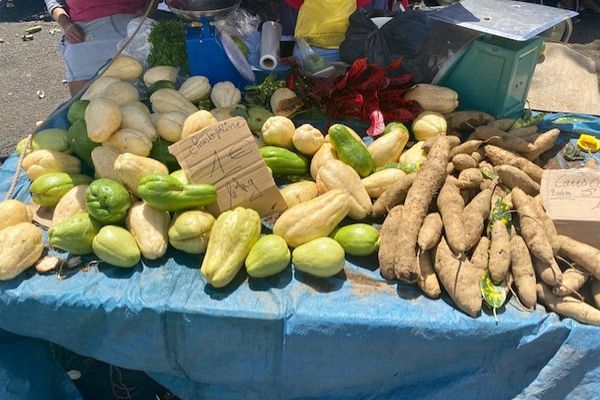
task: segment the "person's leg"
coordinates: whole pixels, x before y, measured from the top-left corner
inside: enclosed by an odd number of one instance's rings
[[[117,50],[117,43],[127,36],[127,23],[136,16],[130,15],[119,14],[114,16],[105,17],[89,22],[80,24],[85,33],[86,40],[81,43],[72,44],[63,39],[61,51],[65,62],[67,79],[71,96],[73,96],[91,79],[96,75],[100,68],[104,66],[115,54]]]
[[[72,97],[76,95],[79,91],[88,81],[86,80],[81,80],[79,81],[73,81],[68,83],[70,93]]]

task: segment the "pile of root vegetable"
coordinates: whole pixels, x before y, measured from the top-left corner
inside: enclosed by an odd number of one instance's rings
[[[515,120],[491,120],[483,113],[457,112],[452,115],[449,124],[455,131],[472,132],[464,143],[456,136],[437,136],[424,144],[429,150],[426,162],[416,173],[404,176],[389,187],[375,203],[373,209],[374,216],[387,214],[380,233],[379,263],[383,277],[417,284],[428,297],[438,298],[444,288],[459,309],[473,317],[481,312],[483,285],[490,277],[494,285],[504,285],[514,293],[523,307],[532,311],[538,302],[558,314],[587,324],[600,325],[600,250],[557,233],[554,223],[544,210],[539,192],[543,169],[533,161],[553,146],[559,134],[557,128],[540,134],[535,125],[511,130]]]

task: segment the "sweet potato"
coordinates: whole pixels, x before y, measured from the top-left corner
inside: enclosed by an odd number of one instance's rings
[[[483,175],[479,168],[470,168],[464,170],[460,172],[457,182],[457,186],[461,189],[465,189],[478,188],[483,180]]]
[[[482,236],[479,241],[473,252],[471,257],[471,261],[480,278],[488,270],[490,241],[486,236]]]
[[[529,198],[520,188],[514,188],[511,193],[512,200],[519,216],[521,234],[530,250],[533,255],[541,260],[546,265],[550,266],[554,272],[561,272],[554,258],[553,251],[546,233],[543,228],[536,219],[536,214],[534,209],[531,205]],[[556,279],[559,284],[561,281],[562,277],[557,276]]]
[[[511,274],[516,287],[516,291],[520,301],[526,307],[530,309],[534,309],[536,302],[536,279],[530,254],[526,244],[522,237],[518,235],[514,235],[510,241]]]
[[[540,193],[540,185],[534,181],[524,172],[518,168],[508,165],[502,165],[494,167],[494,170],[504,184],[512,189],[517,187],[523,190],[527,194],[534,196]]]
[[[485,155],[482,149],[478,149],[478,150],[472,153],[471,152],[471,157],[475,160],[477,164],[476,167],[478,167],[478,164],[484,159]]]
[[[506,226],[502,221],[498,220],[492,225],[490,250],[489,267],[490,275],[492,280],[495,284],[499,284],[504,281],[508,272],[511,260],[510,251],[510,236]]]
[[[503,148],[521,153],[532,153],[535,149],[533,144],[528,142],[521,138],[512,136],[506,132],[496,128],[488,126],[482,126],[477,128],[475,132],[474,132],[478,139],[486,141],[490,144],[502,147]]]
[[[485,154],[491,163],[496,166],[507,165],[518,168],[524,172],[533,180],[537,183],[541,183],[543,169],[525,158],[519,155],[499,147],[490,145],[487,145],[483,147]]]
[[[593,279],[590,286],[590,290],[593,301],[595,303],[596,307],[600,309],[600,281]]]
[[[451,130],[463,132],[472,132],[478,127],[489,123],[494,120],[493,116],[484,112],[478,111],[457,111],[449,114],[447,118],[448,126]]]
[[[460,137],[453,135],[448,134],[450,135],[445,136],[445,140],[447,140],[451,148],[451,149],[459,145],[460,145],[461,141]],[[428,153],[431,149],[433,145],[437,140],[440,137],[436,136],[425,141],[425,142],[422,147],[424,151]]]
[[[562,272],[556,263],[552,264],[547,264],[540,260],[535,257],[532,257],[532,261],[535,272],[539,279],[549,286],[554,287],[560,285],[562,281]]]
[[[479,282],[480,276],[479,272],[466,257],[456,258],[450,249],[444,237],[442,237],[435,253],[435,259],[434,266],[438,277],[444,287],[452,299],[460,309],[469,315],[475,317],[479,314],[482,304],[482,300]]]
[[[440,136],[435,141],[424,164],[416,174],[415,181],[408,191],[402,213],[402,222],[395,241],[390,248],[384,250],[395,252],[396,256],[395,263],[395,270],[397,278],[404,281],[413,282],[417,280],[416,265],[416,245],[418,234],[433,198],[443,184],[447,176],[446,171],[450,149],[460,142],[456,137]]]
[[[426,216],[423,222],[423,224],[419,232],[417,241],[418,245],[422,252],[429,250],[435,247],[438,243],[440,239],[442,234],[443,224],[442,219],[439,213],[435,212],[436,213],[431,213]]]
[[[487,126],[499,129],[503,131],[509,131],[511,127],[515,121],[515,119],[498,119],[500,120],[491,121],[491,122],[487,124]]]
[[[465,241],[465,232],[462,217],[465,204],[458,187],[456,178],[449,176],[441,189],[437,199],[437,206],[443,221],[446,239],[452,251],[459,254],[463,254],[466,250]]]
[[[533,160],[537,159],[540,155],[549,150],[553,147],[560,134],[560,129],[554,128],[538,136],[535,140],[532,145],[533,149],[524,156],[529,160]]]
[[[385,279],[392,280],[395,278],[395,273],[394,269],[395,261],[395,253],[394,249],[397,232],[402,222],[402,205],[397,205],[391,209],[382,226],[380,232],[380,245],[378,253],[381,274]]]
[[[536,133],[537,131],[537,126],[534,125],[530,126],[513,129],[508,130],[508,133],[513,136],[523,138],[527,140],[526,138]]]
[[[538,218],[537,218],[543,227],[547,235],[554,254],[557,255],[560,249],[560,244],[557,237],[558,234],[556,228],[552,219],[548,216],[543,207],[542,203],[542,199],[540,195],[537,195],[530,200],[533,208]]]
[[[469,154],[463,154],[462,153],[455,155],[452,159],[452,163],[455,171],[462,171],[471,168],[476,168],[478,164]]]
[[[536,286],[538,300],[550,310],[562,316],[571,318],[581,323],[600,326],[600,311],[592,306],[578,299],[568,296],[564,297],[560,297],[553,294],[550,288],[543,283],[538,283]]]
[[[431,251],[420,251],[418,257],[418,276],[417,284],[425,294],[427,297],[435,299],[441,295],[441,289],[433,264]]]
[[[492,189],[485,189],[476,195],[465,207],[462,216],[465,239],[465,249],[468,250],[474,247],[480,240],[484,228],[485,222],[489,216],[491,207],[491,201]]]
[[[461,197],[462,197],[465,204],[465,205],[468,204],[480,191],[479,186],[475,188],[461,189],[460,190]]]
[[[564,257],[572,261],[591,274],[598,280],[600,279],[600,250],[589,245],[575,240],[563,235],[558,235],[558,240],[560,244],[560,249],[559,254]]]
[[[566,269],[562,274],[563,277],[562,282],[559,286],[554,287],[552,290],[555,295],[560,296],[567,296],[579,291],[585,283],[589,277],[589,273],[575,266]]]
[[[404,202],[408,191],[412,186],[416,176],[415,172],[401,177],[383,192],[381,196],[376,200],[373,206],[372,217],[377,218],[383,216],[394,207]]]
[[[450,153],[450,159],[454,158],[458,154],[464,154],[469,155],[474,152],[478,150],[483,143],[484,145],[484,141],[480,140],[468,140],[453,148]]]

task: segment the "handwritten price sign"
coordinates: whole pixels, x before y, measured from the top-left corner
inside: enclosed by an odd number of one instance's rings
[[[548,211],[557,217],[571,216],[575,213],[580,216],[582,213],[594,216],[600,220],[600,169],[570,169],[568,170],[550,170],[544,171],[541,190],[544,200],[544,204]]]
[[[553,220],[559,234],[566,235],[595,247],[600,247],[600,169],[590,168],[554,170],[547,170],[543,172],[540,192],[545,210]]]
[[[189,137],[170,146],[169,151],[175,156],[191,182],[196,183],[210,183],[216,187],[218,196],[217,202],[214,206],[209,207],[209,211],[219,212],[239,206],[253,208],[263,216],[281,212],[286,208],[285,202],[259,153],[258,148],[245,120],[239,116],[208,127]]]

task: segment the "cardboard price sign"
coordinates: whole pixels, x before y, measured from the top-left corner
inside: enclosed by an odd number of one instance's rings
[[[600,247],[600,196],[600,169],[594,168],[584,168],[580,169],[548,170],[543,171],[540,193],[544,207],[548,215],[552,218],[559,233],[589,244],[593,246]]]
[[[175,156],[191,183],[208,183],[214,185],[217,190],[217,202],[206,208],[211,212],[217,213],[240,206],[254,209],[262,216],[270,215],[281,212],[287,208],[285,201],[279,191],[274,180],[261,157],[258,148],[245,120],[241,117],[235,117],[205,128],[189,137],[169,146],[169,152]]]

